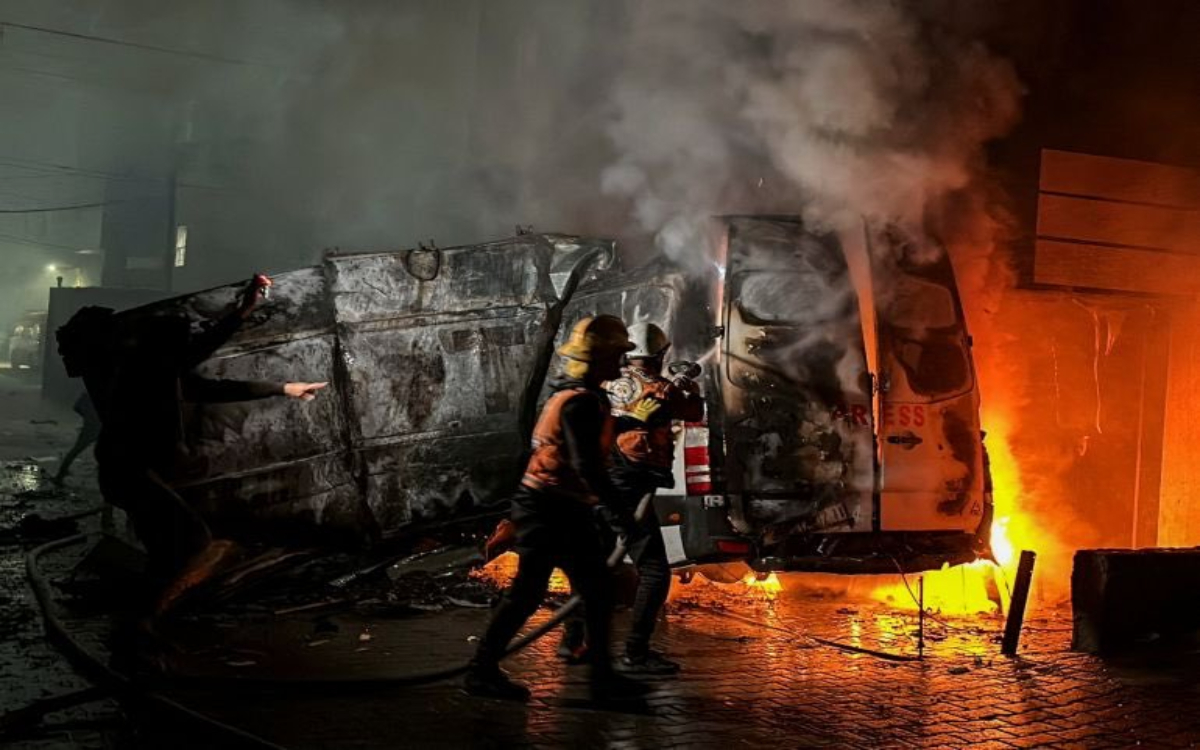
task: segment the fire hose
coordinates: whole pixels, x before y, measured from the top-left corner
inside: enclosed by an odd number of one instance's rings
[[[217,681],[224,685],[232,683],[277,688],[289,687],[306,689],[315,688],[337,688],[402,687],[429,684],[459,677],[468,671],[470,664],[460,664],[451,667],[412,675],[294,680],[259,677],[240,677],[235,680],[191,677],[181,681],[190,684],[208,681]],[[505,659],[519,652],[547,634],[569,617],[583,602],[581,595],[574,594],[555,610],[547,620],[510,642],[504,650],[501,658]],[[625,557],[628,546],[626,536],[619,535],[612,551],[606,562],[609,568],[615,568]],[[653,495],[648,493],[641,499],[632,516],[634,523],[640,522],[650,510]]]
[[[281,746],[191,709],[113,669],[89,652],[75,640],[53,610],[50,586],[38,564],[45,554],[78,544],[89,539],[87,534],[77,534],[43,544],[26,555],[26,572],[43,617],[48,638],[96,687],[47,701],[0,717],[0,730],[27,724],[52,711],[100,699],[112,694],[129,701],[164,711],[224,739],[234,741],[234,746],[283,750]],[[423,685],[457,677],[468,671],[469,665],[463,664],[416,675],[363,678],[307,680],[302,681],[253,678],[216,680],[227,686],[231,683],[312,688],[395,687]],[[544,622],[508,644],[501,658],[506,658],[522,650],[551,631],[575,611],[582,602],[582,597],[577,594],[572,596]],[[620,535],[606,564],[614,568],[625,556],[628,540]],[[642,498],[633,516],[635,522],[641,520],[649,509],[652,495],[648,494]],[[183,681],[192,684],[209,680],[191,678]]]
[[[52,609],[50,586],[38,567],[39,560],[46,553],[78,544],[86,540],[89,535],[77,534],[44,544],[30,551],[26,557],[26,572],[36,599],[42,612],[48,639],[98,687],[107,689],[125,700],[161,710],[212,734],[233,742],[235,747],[285,749],[258,736],[224,723],[193,710],[165,696],[137,684],[127,676],[116,671],[90,653],[74,639]],[[89,691],[83,691],[80,696],[87,696]]]

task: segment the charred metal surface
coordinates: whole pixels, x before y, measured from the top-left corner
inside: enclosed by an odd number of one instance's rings
[[[349,420],[342,401],[335,394],[304,404],[282,398],[251,403],[211,404],[196,406],[190,418],[191,460],[183,475],[175,478],[190,499],[220,522],[252,519],[301,527],[313,524],[334,529],[364,525],[359,488],[342,447]],[[207,375],[220,378],[324,381],[336,382],[337,341],[333,311],[329,305],[323,268],[301,269],[277,275],[270,300],[255,311],[236,336],[201,369]],[[222,316],[240,289],[231,285],[165,301],[142,309],[151,314],[164,310],[183,312],[198,323]]]
[[[743,217],[729,220],[726,276],[725,339],[721,376],[725,417],[725,473],[729,493],[743,497],[746,517],[753,527],[764,528],[767,544],[797,531],[852,529],[870,523],[874,477],[869,381],[857,297],[842,250],[834,237],[809,234],[798,221]]]
[[[710,387],[724,413],[711,432],[724,431],[714,444],[729,501],[732,526],[757,541],[757,568],[849,572],[890,571],[900,564],[926,567],[968,561],[985,552],[991,509],[979,427],[979,402],[966,329],[952,269],[944,252],[890,228],[864,227],[865,255],[836,237],[811,233],[797,220],[784,217],[732,217],[728,219],[722,357]]]
[[[537,243],[537,250],[532,256],[539,278],[538,295],[545,305],[545,314],[539,327],[533,348],[531,365],[520,393],[518,408],[518,424],[522,445],[528,444],[535,424],[539,399],[552,359],[557,338],[562,328],[562,319],[567,303],[571,300],[589,268],[599,271],[608,271],[615,261],[615,245],[606,241],[577,241],[559,237],[557,243],[548,236],[523,234]],[[574,251],[566,249],[575,244]]]
[[[184,493],[217,523],[340,533],[362,538],[390,537],[412,522],[500,499],[512,489],[525,443],[521,416],[539,391],[570,294],[593,273],[609,269],[614,259],[612,242],[563,236],[526,234],[509,240],[462,247],[329,256],[321,266],[277,275],[271,295],[230,342],[200,369],[210,377],[329,381],[330,388],[309,404],[283,399],[197,407],[189,419],[192,459],[176,481]],[[183,312],[200,325],[225,313],[240,287],[230,285],[140,308],[135,314]]]
[[[978,475],[978,428],[973,415],[960,406],[956,408],[947,408],[942,414],[943,431],[948,449],[954,461],[966,467],[966,474],[960,479],[947,481],[946,489],[952,494],[937,504],[938,512],[947,515],[961,515],[967,508],[972,496],[972,490],[980,487]]]
[[[357,540],[394,537],[410,526],[502,502],[515,487],[556,346],[581,317],[603,313],[664,326],[672,340],[672,357],[702,362],[709,413],[709,445],[716,500],[706,535],[752,541],[755,552],[789,569],[886,569],[897,560],[962,561],[978,555],[990,515],[978,421],[978,399],[956,290],[948,264],[893,265],[870,269],[880,314],[875,345],[882,371],[877,392],[867,368],[866,324],[846,251],[837,238],[813,234],[795,220],[767,217],[730,218],[726,272],[691,278],[662,260],[626,274],[615,268],[612,242],[534,233],[480,245],[329,256],[317,267],[279,275],[271,298],[202,370],[217,377],[331,382],[314,402],[271,401],[199,407],[189,418],[193,460],[176,482],[219,525],[344,534]],[[176,309],[201,322],[224,312],[240,290],[233,285],[141,308],[139,315]],[[894,283],[882,294],[880,277]]]

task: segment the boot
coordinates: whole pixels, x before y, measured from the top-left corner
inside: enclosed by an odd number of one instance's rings
[[[493,698],[523,702],[528,700],[530,696],[529,689],[511,680],[507,674],[496,665],[484,665],[473,661],[464,679],[463,688],[467,694],[479,697]]]
[[[588,649],[585,639],[586,632],[584,622],[576,620],[569,620],[564,624],[562,637],[556,651],[556,655],[570,665],[583,664],[586,660]]]
[[[615,669],[619,672],[625,674],[636,674],[652,676],[674,675],[680,671],[680,664],[664,657],[660,652],[648,649],[645,651],[628,651],[615,663]]]

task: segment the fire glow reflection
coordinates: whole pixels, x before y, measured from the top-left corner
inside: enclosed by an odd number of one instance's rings
[[[742,582],[748,588],[748,594],[752,597],[769,601],[777,598],[783,587],[776,573],[771,573],[764,577],[751,573],[746,576]]]
[[[990,534],[990,544],[994,560],[980,560],[967,564],[919,574],[924,580],[926,609],[946,614],[967,615],[1003,612],[1007,610],[1019,549],[1039,549],[1041,542],[1030,518],[1022,513],[1020,502],[1024,490],[1019,469],[1009,442],[1010,422],[1003,413],[996,413],[984,407],[983,420],[987,430],[986,444],[989,453],[993,486],[994,518]],[[917,610],[917,576],[909,574],[907,581],[890,582],[875,589],[871,597],[901,609]]]
[[[499,589],[505,589],[510,585],[516,574],[519,562],[519,556],[514,552],[509,551],[499,555],[485,565],[472,571],[471,575],[476,579],[486,581]],[[563,594],[570,593],[570,585],[566,575],[558,568],[553,570],[548,589],[549,593]]]

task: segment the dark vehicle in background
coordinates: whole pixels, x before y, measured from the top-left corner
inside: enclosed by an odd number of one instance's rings
[[[43,354],[44,336],[47,315],[46,311],[28,311],[22,315],[14,326],[8,340],[8,349],[7,354],[11,367],[15,369],[36,369],[41,367]]]
[[[889,231],[866,233],[872,247],[850,248],[787,217],[732,217],[723,220],[727,240],[723,264],[698,277],[660,260],[630,273],[620,271],[612,242],[564,235],[531,233],[471,246],[328,255],[321,265],[276,275],[271,298],[202,369],[212,377],[259,378],[281,375],[331,383],[328,395],[301,410],[286,400],[197,406],[188,423],[193,470],[171,479],[217,526],[269,535],[339,537],[352,543],[395,537],[426,523],[502,508],[516,484],[556,346],[580,317],[602,312],[665,326],[673,339],[672,357],[701,362],[709,414],[703,423],[680,425],[676,486],[657,503],[672,564],[683,566],[738,560],[760,570],[829,570],[854,573],[935,568],[985,555],[992,510],[969,342],[949,261]],[[240,287],[233,285],[137,307],[121,316],[185,313],[198,325],[219,315]]]

